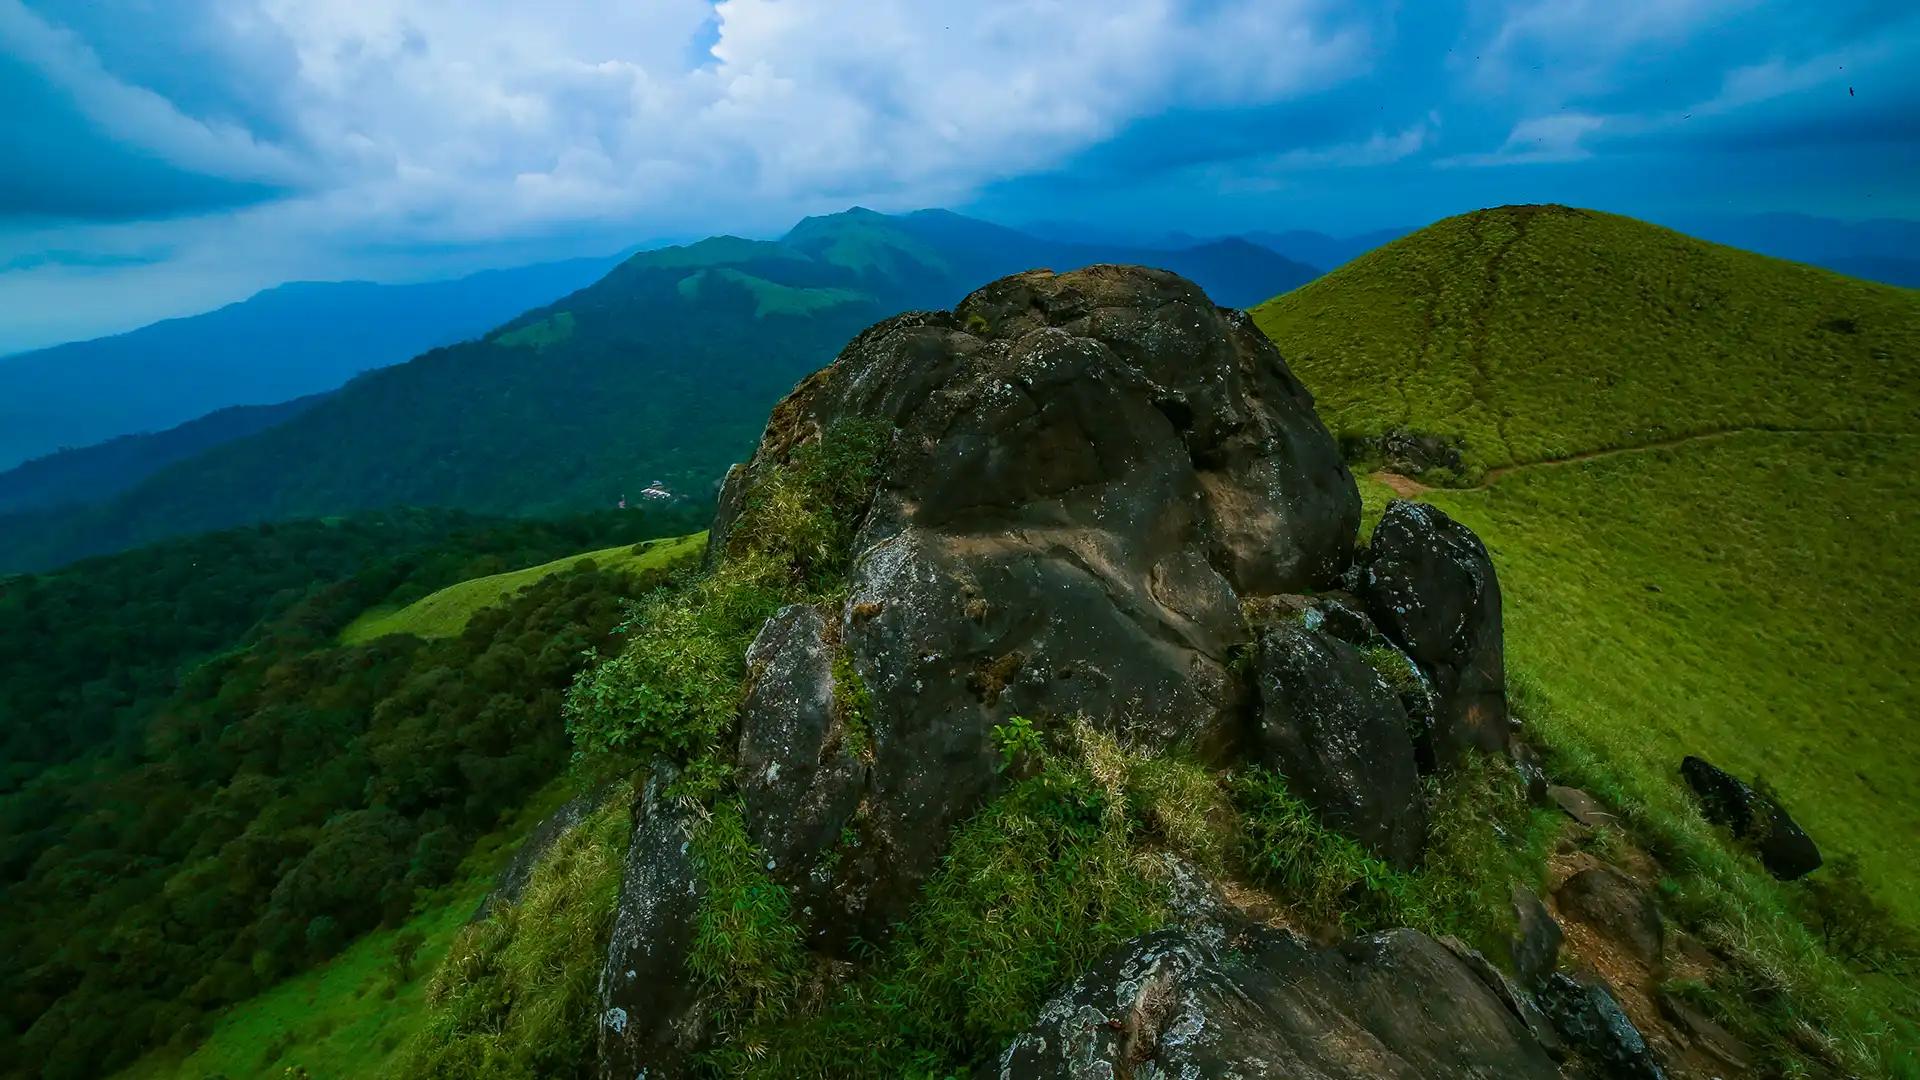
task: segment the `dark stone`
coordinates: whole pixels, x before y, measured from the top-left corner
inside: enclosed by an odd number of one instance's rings
[[[1326,824],[1352,837],[1390,864],[1405,870],[1416,864],[1424,841],[1425,813],[1407,716],[1393,692],[1355,647],[1292,620],[1259,630],[1254,671],[1259,704],[1258,758],[1284,775],[1290,790],[1315,810]]]
[[[1508,1006],[1452,951],[1417,931],[1397,930],[1358,939],[1338,948],[1318,948],[1284,932],[1258,927],[1224,948],[1187,932],[1168,929],[1134,940],[1094,967],[1044,1007],[1035,1025],[1014,1040],[986,1075],[1008,1080],[1107,1080],[1123,1076],[1277,1076],[1317,1080],[1503,1078],[1548,1080],[1560,1075],[1551,1057]]]
[[[516,903],[538,865],[559,838],[590,816],[603,805],[614,788],[611,784],[599,786],[568,801],[537,825],[519,847],[508,864],[500,873],[492,890],[482,900],[469,921],[480,921],[501,906]]]
[[[627,854],[613,928],[599,982],[596,1076],[603,1080],[630,1080],[639,1074],[655,1079],[693,1075],[691,1056],[701,1039],[693,988],[684,971],[705,889],[688,850],[694,824],[691,812],[665,796],[677,773],[665,764],[656,766],[635,803],[633,837]]]
[[[1536,1001],[1571,1046],[1607,1080],[1665,1080],[1665,1071],[1637,1028],[1631,1022],[1612,993],[1602,982],[1577,980],[1562,972],[1550,974],[1536,992]]]
[[[879,878],[841,886],[869,892],[861,931],[881,934],[936,865],[952,828],[1000,783],[992,726],[1018,714],[1042,723],[1077,716],[1147,747],[1185,745],[1222,759],[1242,740],[1248,691],[1232,660],[1248,642],[1241,599],[1330,586],[1350,564],[1359,511],[1357,489],[1305,391],[1245,314],[1217,308],[1191,283],[1164,272],[1104,265],[1062,275],[1038,271],[998,281],[970,295],[953,313],[909,313],[870,327],[777,407],[751,463],[728,478],[714,528],[716,550],[759,477],[841,421],[887,422],[895,429],[859,536],[838,635],[871,691],[872,758],[860,822]]]
[[[1509,753],[1514,768],[1523,781],[1529,801],[1536,805],[1547,803],[1550,784],[1542,761],[1538,753],[1531,745],[1516,738],[1510,742]]]
[[[849,927],[834,892],[834,874],[821,857],[836,845],[857,808],[864,785],[864,766],[855,756],[837,708],[833,646],[828,639],[829,623],[815,606],[795,604],[783,609],[767,622],[747,652],[747,689],[743,705],[738,764],[747,828],[775,880],[791,889],[802,926],[815,938],[838,939]]]
[[[1493,753],[1505,753],[1510,732],[1505,686],[1500,592],[1494,567],[1483,545],[1472,532],[1430,505],[1397,499],[1390,502],[1369,543],[1362,593],[1374,623],[1422,667],[1434,684],[1440,707],[1434,745],[1442,762],[1470,747]]]
[[[1562,914],[1587,924],[1646,964],[1651,965],[1660,960],[1664,950],[1664,926],[1652,897],[1636,883],[1611,867],[1599,866],[1583,870],[1569,877],[1554,894]]]
[[[1619,818],[1590,795],[1579,789],[1555,785],[1547,787],[1547,798],[1575,821],[1588,828],[1615,827],[1619,825]]]
[[[1527,994],[1523,993],[1514,983],[1482,954],[1451,935],[1443,935],[1436,939],[1461,959],[1489,990],[1493,992],[1523,1024],[1530,1034],[1555,1061],[1565,1060],[1567,1050],[1552,1023]]]
[[[1823,861],[1816,844],[1777,801],[1699,757],[1689,756],[1682,761],[1681,774],[1700,800],[1703,815],[1712,823],[1728,828],[1735,837],[1751,845],[1770,874],[1781,880],[1795,880],[1820,867]]]
[[[1537,894],[1517,882],[1511,886],[1510,902],[1516,919],[1516,936],[1510,947],[1515,973],[1524,984],[1533,985],[1555,969],[1563,936],[1560,928]]]

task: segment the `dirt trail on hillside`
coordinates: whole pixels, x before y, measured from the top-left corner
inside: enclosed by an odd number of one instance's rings
[[[1643,444],[1586,451],[1560,457],[1521,462],[1489,469],[1478,484],[1455,490],[1479,490],[1489,487],[1503,477],[1520,470],[1573,464],[1621,455],[1671,448],[1746,434],[1809,435],[1875,435],[1895,437],[1913,437],[1914,432],[1874,432],[1851,428],[1814,428],[1763,426],[1740,426],[1701,432]]]

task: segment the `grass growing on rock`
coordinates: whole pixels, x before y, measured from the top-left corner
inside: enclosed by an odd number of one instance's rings
[[[1167,922],[1171,866],[1158,852],[1172,850],[1200,863],[1224,854],[1213,834],[1225,823],[1226,805],[1211,775],[1195,765],[1135,756],[1085,725],[1075,725],[1060,745],[1023,750],[1022,776],[958,829],[940,870],[927,884],[911,913],[854,977],[811,1001],[792,995],[765,995],[735,1036],[712,1051],[707,1064],[721,1074],[763,1077],[832,1076],[948,1076],[986,1058],[1027,1025],[1049,995],[1119,943]],[[709,959],[707,969],[724,972],[731,963],[722,954]],[[801,961],[792,954],[777,967],[794,972]]]
[[[391,1074],[404,1077],[454,1080],[482,1076],[531,1080],[591,1074],[594,996],[617,898],[629,828],[630,791],[617,791],[602,809],[560,838],[532,874],[518,902],[504,906],[459,932],[427,991],[425,1023]]]

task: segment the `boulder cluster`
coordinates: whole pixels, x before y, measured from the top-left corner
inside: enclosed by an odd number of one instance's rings
[[[716,552],[757,484],[839,424],[881,422],[893,432],[856,539],[844,603],[787,607],[767,622],[748,652],[736,761],[747,829],[773,879],[789,890],[806,945],[829,959],[886,934],[937,867],[953,829],[1005,783],[993,729],[1019,715],[1040,726],[1080,719],[1137,747],[1271,768],[1327,824],[1397,868],[1417,865],[1427,836],[1423,782],[1471,750],[1520,757],[1505,695],[1500,588],[1486,549],[1473,533],[1431,506],[1395,500],[1362,548],[1357,486],[1304,388],[1245,314],[1215,306],[1191,283],[1162,271],[1104,266],[1062,275],[1034,271],[989,284],[949,312],[903,314],[868,329],[778,406],[752,460],[729,474],[713,531]],[[1477,953],[1406,929],[1326,948],[1247,920],[1224,919],[1138,938],[1062,992],[997,1064],[1003,1077],[1152,1075],[1555,1076],[1558,1045],[1538,1011]],[[656,772],[635,808],[636,829],[601,991],[601,1076],[676,1075],[692,1045],[683,968],[703,889],[688,855],[689,813],[663,796],[671,776]],[[1533,975],[1550,971],[1559,938],[1533,942]]]

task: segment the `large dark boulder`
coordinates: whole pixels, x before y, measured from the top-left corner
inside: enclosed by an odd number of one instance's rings
[[[866,771],[858,756],[839,702],[850,692],[835,683],[835,645],[828,639],[834,625],[813,605],[791,605],[769,619],[746,654],[748,673],[737,762],[747,827],[774,880],[794,891],[802,921],[812,936],[836,937],[847,921],[833,916],[842,906],[834,901],[834,878],[818,857],[837,843],[858,805]]]
[[[690,1057],[701,1039],[695,1006],[695,989],[684,968],[694,939],[696,921],[706,890],[691,858],[690,843],[695,822],[692,813],[666,794],[678,776],[669,766],[656,766],[634,804],[634,829],[625,864],[613,928],[599,982],[596,1076],[603,1080],[631,1080],[635,1077],[668,1078],[692,1074]]]
[[[1515,974],[1522,982],[1530,985],[1536,983],[1556,968],[1563,937],[1562,930],[1538,895],[1530,888],[1515,882],[1510,885],[1510,903],[1515,919],[1515,935],[1509,946]]]
[[[1593,1069],[1598,1076],[1610,1080],[1665,1080],[1666,1074],[1662,1064],[1608,987],[1593,979],[1577,979],[1560,971],[1549,975],[1535,992],[1535,1001],[1565,1039]]]
[[[1353,645],[1290,619],[1259,630],[1254,666],[1259,706],[1258,759],[1280,771],[1290,787],[1326,824],[1353,837],[1391,865],[1404,869],[1416,864],[1424,841],[1425,814],[1408,717],[1394,692]]]
[[[1094,967],[1044,1007],[1035,1025],[1012,1042],[988,1075],[1005,1080],[1104,1080],[1124,1076],[1210,1077],[1269,1076],[1308,1080],[1500,1078],[1547,1080],[1561,1075],[1550,1056],[1514,1011],[1454,952],[1417,931],[1399,930],[1365,937],[1336,948],[1315,947],[1285,932],[1256,927],[1226,945],[1174,929],[1138,938]]]
[[[876,880],[843,882],[841,889],[867,897],[863,930],[881,932],[935,866],[954,823],[979,805],[998,781],[992,727],[1017,713],[1044,725],[1076,716],[1150,747],[1188,746],[1218,758],[1244,741],[1247,687],[1232,658],[1249,639],[1240,604],[1248,597],[1330,586],[1349,565],[1360,507],[1354,484],[1306,391],[1244,314],[1215,307],[1192,283],[1161,271],[1105,266],[1059,275],[1037,270],[990,284],[947,312],[905,314],[869,328],[776,408],[754,459],[728,476],[714,528],[716,551],[761,477],[837,424],[882,422],[894,428],[868,514],[858,532],[847,600],[832,631],[870,691],[872,746],[856,828]]]
[[[1503,754],[1508,747],[1510,728],[1505,686],[1501,598],[1494,567],[1484,545],[1471,531],[1429,504],[1393,499],[1372,535],[1360,583],[1373,622],[1423,668],[1433,683],[1438,701],[1433,743],[1439,760],[1446,761],[1468,747]]]
[[[1712,823],[1728,828],[1735,837],[1751,845],[1771,875],[1782,880],[1795,880],[1822,866],[1822,857],[1815,843],[1778,802],[1730,774],[1697,757],[1688,756],[1682,761],[1681,774],[1699,799],[1703,815]]]

